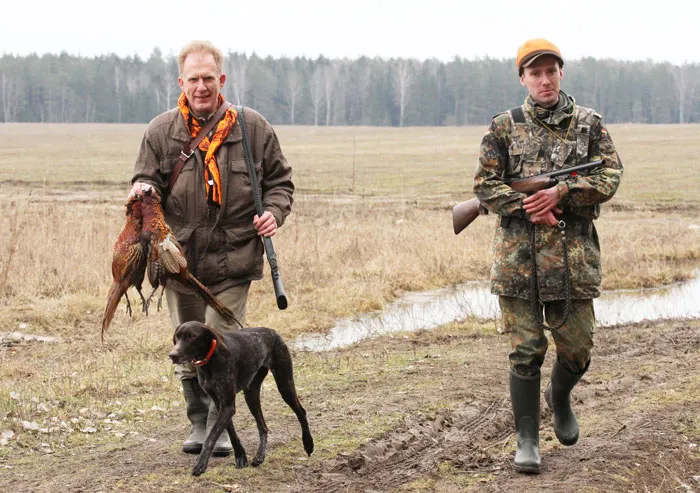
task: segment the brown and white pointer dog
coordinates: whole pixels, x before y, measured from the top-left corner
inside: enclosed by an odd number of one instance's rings
[[[174,347],[168,356],[174,364],[192,362],[197,368],[198,380],[202,388],[212,399],[218,411],[218,418],[204,441],[202,450],[192,471],[193,476],[198,476],[205,472],[216,441],[225,428],[232,442],[237,467],[241,468],[247,465],[246,453],[236,433],[232,419],[235,412],[235,395],[242,390],[247,404],[256,422],[259,433],[259,447],[250,465],[255,466],[262,464],[265,458],[268,432],[260,405],[260,389],[268,370],[272,372],[281,396],[295,413],[301,425],[303,446],[309,456],[313,451],[314,445],[306,417],[306,412],[299,402],[294,384],[292,360],[288,347],[278,333],[271,329],[262,327],[244,329],[222,333],[200,322],[190,321],[182,324],[176,329],[173,339]]]

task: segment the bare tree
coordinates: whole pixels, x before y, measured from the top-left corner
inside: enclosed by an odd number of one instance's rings
[[[229,95],[228,97],[239,105],[243,105],[245,101],[246,89],[246,78],[249,60],[245,54],[241,54],[229,52],[225,62],[226,71],[231,80]]]
[[[679,123],[685,123],[687,119],[685,111],[686,107],[688,101],[692,102],[694,100],[695,86],[695,81],[688,72],[689,64],[685,64],[681,66],[672,66],[671,68],[678,93],[679,115]]]
[[[17,112],[18,104],[18,88],[15,80],[9,77],[3,72],[0,76],[0,97],[3,113],[3,121],[7,123],[8,122],[14,121]]]
[[[340,65],[338,61],[332,61],[332,62],[324,66],[324,85],[325,107],[326,112],[325,125],[330,126],[331,122],[333,106],[333,96],[338,80],[338,76],[340,68]]]
[[[123,107],[121,95],[121,90],[123,77],[124,77],[121,69],[119,65],[115,65],[114,68],[115,94],[115,98],[117,105],[117,123],[121,123],[123,118]]]
[[[321,105],[323,101],[324,67],[317,63],[312,76],[311,87],[311,92],[314,115],[314,126],[318,126],[319,116]]]
[[[286,91],[286,95],[289,103],[289,116],[291,125],[295,125],[295,119],[296,103],[301,87],[301,76],[296,67],[293,61],[289,65],[285,78],[286,83],[285,87]]]
[[[399,106],[400,115],[399,120],[399,126],[403,127],[405,115],[405,111],[410,99],[410,90],[413,83],[413,78],[414,72],[413,61],[401,59],[392,65],[392,79],[395,91],[396,102]]]
[[[359,104],[360,108],[359,113],[359,124],[365,125],[369,123],[368,116],[366,113],[366,108],[368,104],[369,92],[371,84],[371,69],[361,71],[357,79],[356,86],[359,93]]]

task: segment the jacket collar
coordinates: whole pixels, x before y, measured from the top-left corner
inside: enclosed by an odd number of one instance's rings
[[[183,145],[192,139],[191,135],[180,112],[179,108],[176,107],[170,110],[169,109],[171,123],[169,135],[170,138],[176,141],[182,142]],[[230,143],[237,142],[242,140],[242,134],[238,117],[237,122],[222,143]]]

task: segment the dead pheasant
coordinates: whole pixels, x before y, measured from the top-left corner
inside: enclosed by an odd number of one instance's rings
[[[142,204],[139,198],[131,198],[126,205],[126,224],[118,236],[113,248],[112,270],[113,280],[108,293],[107,302],[102,321],[101,339],[104,343],[104,335],[112,320],[121,297],[125,297],[127,304],[127,312],[130,316],[132,312],[127,291],[129,287],[134,286],[141,297],[143,310],[147,311],[147,304],[141,290],[146,271],[148,242],[142,236]]]
[[[158,309],[161,305],[162,297],[166,284],[172,279],[192,289],[210,306],[220,315],[228,321],[242,326],[231,310],[219,301],[212,292],[189,272],[183,250],[165,220],[159,197],[154,188],[149,186],[144,186],[141,197],[143,218],[142,235],[149,243],[148,263],[147,267],[149,280],[154,289],[147,302],[149,303],[159,286],[162,288],[158,303]]]

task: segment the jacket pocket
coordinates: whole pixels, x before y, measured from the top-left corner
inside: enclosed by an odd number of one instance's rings
[[[251,183],[247,165],[245,160],[234,160],[230,162],[229,168],[231,175],[231,185],[236,186],[243,186],[250,189]],[[262,172],[263,174],[262,162],[255,162],[256,179],[259,188],[262,182]]]
[[[224,233],[226,241],[225,251],[227,278],[249,277],[254,276],[262,271],[262,256],[264,251],[262,242],[259,238],[255,228],[252,224],[250,225],[235,227],[224,229]]]
[[[256,215],[252,188],[247,166],[245,160],[231,160],[228,167],[229,173],[227,187],[227,196],[225,207],[227,220],[232,223],[252,223],[253,216]],[[260,186],[262,178],[262,164],[257,162],[255,166],[258,183],[258,190],[261,190]]]
[[[520,176],[522,169],[522,164],[524,148],[521,142],[515,141],[510,144],[508,151],[509,160],[508,165],[507,171],[506,178],[508,178],[516,176]]]
[[[590,140],[590,127],[587,125],[579,125],[577,129],[576,146],[576,155],[579,163],[583,163],[588,160]]]
[[[197,182],[194,177],[196,159],[193,155],[187,160],[181,169],[171,189],[170,184],[171,179],[179,160],[179,155],[166,158],[161,164],[161,171],[163,178],[165,188],[164,192],[167,198],[166,203],[166,207],[170,213],[179,216],[185,215],[185,211],[192,212],[191,208],[194,201],[194,193]]]

